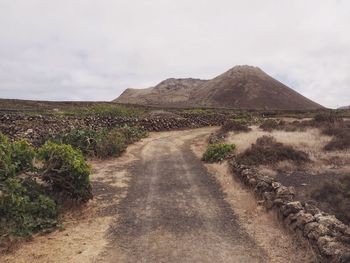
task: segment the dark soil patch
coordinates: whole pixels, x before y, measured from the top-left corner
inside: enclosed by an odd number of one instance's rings
[[[333,214],[340,220],[347,224],[350,224],[350,176],[341,174],[331,173],[330,172],[313,175],[302,171],[299,171],[289,174],[281,172],[276,175],[276,180],[287,186],[293,186],[296,190],[298,200],[306,202],[307,201],[313,203],[322,210],[328,213]]]

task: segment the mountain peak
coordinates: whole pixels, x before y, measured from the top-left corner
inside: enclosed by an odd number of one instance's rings
[[[240,65],[232,68],[220,75],[210,80],[203,80],[190,78],[178,79],[171,78],[161,82],[157,85],[151,88],[124,93],[114,101],[121,103],[132,103],[152,106],[169,107],[223,107],[234,108],[257,109],[275,109],[302,110],[323,108],[322,106],[308,99],[270,76],[258,67],[246,65]]]

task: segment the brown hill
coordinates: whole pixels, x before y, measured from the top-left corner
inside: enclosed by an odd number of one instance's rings
[[[234,108],[257,109],[275,109],[302,110],[323,108],[322,106],[310,100],[278,81],[268,75],[259,68],[250,66],[237,66],[211,80],[187,79],[168,79],[158,84],[157,86],[145,89],[126,89],[115,101],[121,103],[146,105],[150,106],[173,107],[223,107]]]
[[[350,109],[350,105],[348,106],[339,107],[338,109]]]

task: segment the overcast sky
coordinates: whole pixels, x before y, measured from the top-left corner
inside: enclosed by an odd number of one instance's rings
[[[208,79],[222,73],[237,64],[257,65],[266,72],[304,95],[325,106],[334,107],[350,104],[350,1],[342,0],[241,0],[98,0],[0,0],[0,97],[7,98],[60,100],[112,100],[127,88],[142,88],[152,86],[169,77],[192,77]]]

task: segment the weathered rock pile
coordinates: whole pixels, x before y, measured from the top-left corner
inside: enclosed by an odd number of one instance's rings
[[[39,145],[50,135],[68,132],[75,129],[87,129],[98,130],[106,128],[119,127],[126,125],[143,127],[146,131],[162,131],[189,128],[196,128],[200,127],[222,125],[227,117],[222,114],[184,114],[178,118],[174,117],[160,117],[154,116],[139,118],[118,117],[100,116],[65,116],[43,115],[36,115],[30,116],[22,114],[0,114],[0,131],[8,136],[12,139],[27,139],[35,145]]]
[[[233,173],[246,185],[252,188],[257,198],[267,209],[274,209],[277,213],[279,218],[287,228],[294,232],[299,238],[306,239],[313,248],[318,256],[320,262],[350,262],[350,227],[344,224],[333,216],[323,212],[316,207],[311,203],[304,203],[294,200],[296,190],[292,187],[286,187],[272,178],[261,174],[257,169],[250,166],[241,165],[233,160],[229,162]]]

